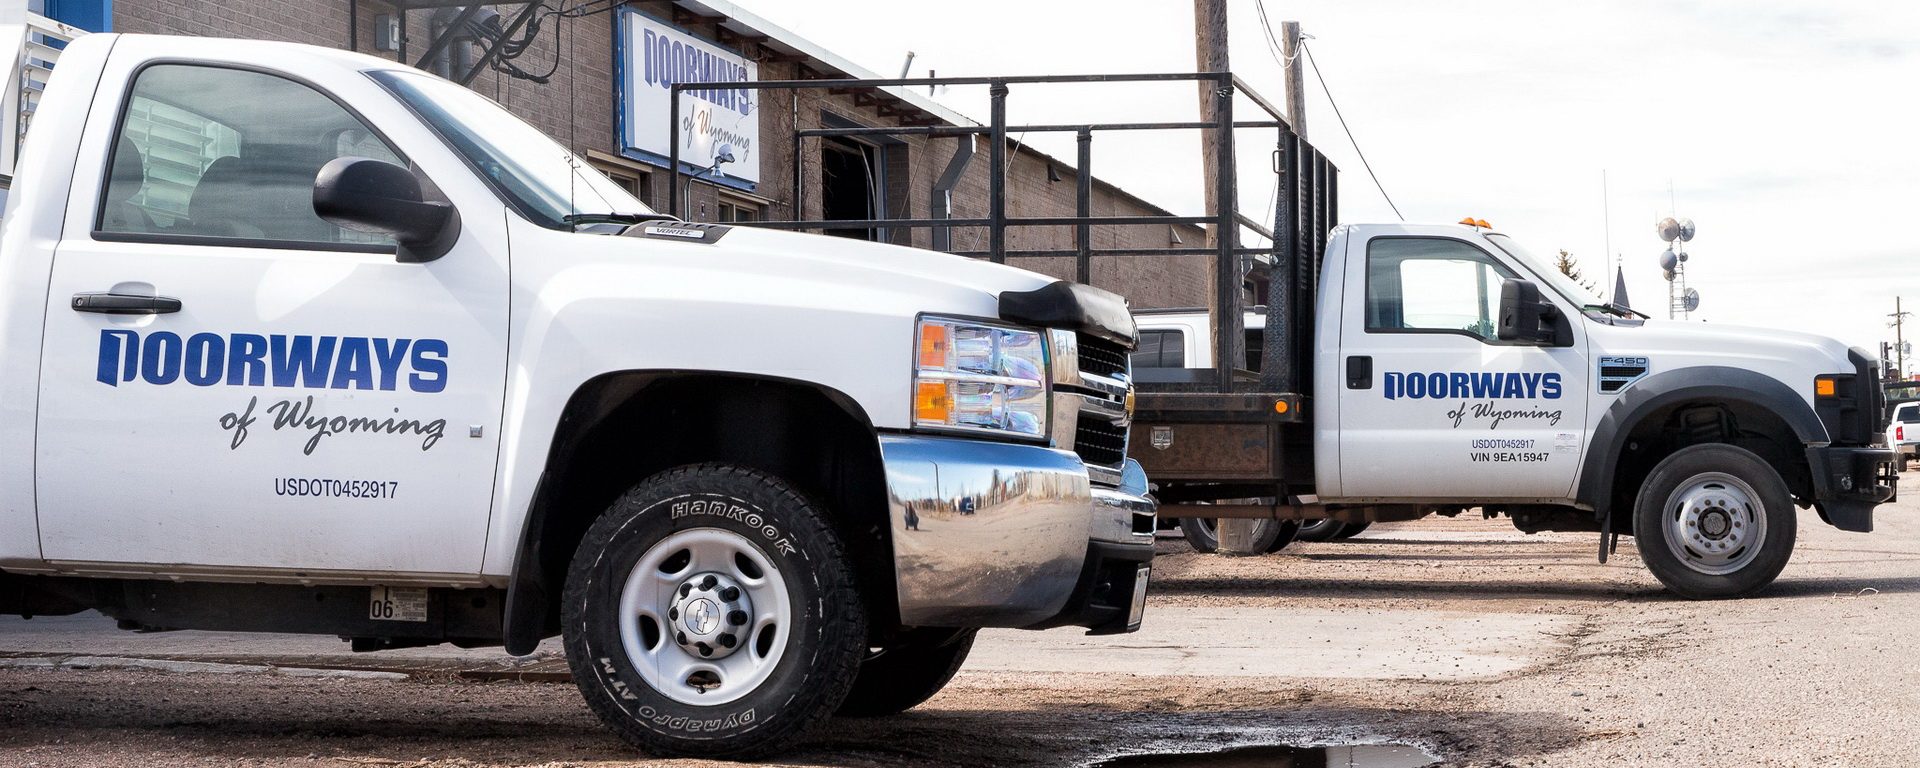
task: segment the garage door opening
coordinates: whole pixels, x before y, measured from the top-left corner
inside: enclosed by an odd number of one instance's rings
[[[837,137],[822,141],[822,190],[823,220],[871,220],[884,218],[883,208],[879,194],[882,165],[881,153],[878,147]],[[877,228],[835,228],[823,230],[826,234],[863,240],[880,241],[882,232]]]

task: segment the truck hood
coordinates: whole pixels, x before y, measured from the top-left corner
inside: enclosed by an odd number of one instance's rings
[[[741,259],[775,270],[792,270],[795,275],[819,275],[824,271],[859,281],[871,288],[892,288],[906,292],[953,296],[969,305],[985,300],[991,306],[1002,292],[1034,290],[1056,281],[1052,277],[988,261],[915,248],[839,237],[734,226],[715,242],[711,256],[716,259]],[[978,306],[968,306],[969,311],[978,311]]]
[[[1709,323],[1649,319],[1640,327],[1596,326],[1597,354],[1673,353],[1698,360],[1700,365],[1712,361],[1742,367],[1789,371],[1797,390],[1803,373],[1806,381],[1821,373],[1852,373],[1853,366],[1849,359],[1849,347],[1838,340],[1813,334],[1767,328]]]

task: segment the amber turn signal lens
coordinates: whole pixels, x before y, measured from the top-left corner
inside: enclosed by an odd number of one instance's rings
[[[1833,378],[1816,378],[1815,387],[1817,397],[1833,397],[1837,395],[1837,383]]]
[[[918,421],[945,424],[951,419],[951,402],[947,382],[935,380],[917,382],[915,397],[915,416]]]
[[[1290,409],[1290,407],[1286,400],[1276,400],[1274,404],[1274,411],[1279,414],[1286,414]]]
[[[928,323],[921,325],[918,355],[918,366],[923,369],[944,369],[947,365],[950,346],[950,337],[951,329],[945,325]]]

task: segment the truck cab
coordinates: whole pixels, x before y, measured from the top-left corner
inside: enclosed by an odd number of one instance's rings
[[[1777,576],[1792,549],[1795,506],[1814,508],[1822,520],[1846,531],[1871,531],[1872,507],[1893,497],[1892,452],[1877,445],[1881,393],[1874,361],[1832,339],[1794,332],[1654,320],[1595,296],[1505,235],[1474,225],[1359,224],[1334,227],[1316,266],[1319,280],[1311,309],[1311,354],[1264,361],[1293,367],[1311,382],[1310,397],[1268,400],[1287,420],[1266,416],[1257,427],[1214,416],[1210,425],[1166,410],[1144,414],[1134,451],[1167,494],[1203,501],[1207,489],[1272,499],[1263,507],[1240,504],[1247,516],[1330,517],[1358,522],[1478,509],[1511,517],[1522,530],[1587,530],[1636,536],[1643,559],[1668,588],[1691,597],[1744,596]],[[1220,440],[1237,438],[1270,457],[1268,476],[1208,458]],[[1148,344],[1168,344],[1180,321],[1148,313],[1139,320]],[[1168,381],[1165,372],[1142,369],[1141,382]],[[1245,328],[1270,327],[1264,311]]]
[[[649,209],[496,103],[455,84],[383,59],[288,43],[90,34],[65,49],[33,121],[0,235],[0,599],[0,611],[23,615],[99,610],[129,629],[195,628],[332,634],[365,651],[449,642],[529,654],[542,639],[560,635],[582,696],[615,734],[652,753],[736,757],[774,752],[833,714],[891,714],[919,704],[953,677],[979,628],[1077,626],[1105,634],[1139,627],[1152,548],[1153,505],[1125,450],[1134,328],[1119,296],[1002,265],[846,239],[685,223]]]

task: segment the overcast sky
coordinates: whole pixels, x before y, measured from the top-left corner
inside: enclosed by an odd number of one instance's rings
[[[1898,293],[1920,308],[1920,249],[1912,232],[1920,171],[1920,2],[1427,2],[1423,0],[1266,0],[1271,20],[1297,19],[1362,149],[1408,220],[1449,223],[1470,214],[1516,236],[1537,252],[1572,250],[1590,279],[1608,273],[1601,172],[1610,186],[1612,249],[1621,255],[1635,308],[1664,318],[1666,295],[1653,223],[1671,212],[1697,221],[1688,281],[1703,294],[1698,320],[1806,329],[1877,349]],[[1149,2],[826,0],[739,0],[743,7],[879,73],[897,74],[908,50],[918,53],[913,73],[950,75],[1192,71],[1192,4],[1183,0]],[[1096,137],[1094,173],[1171,208],[1198,207],[1197,139],[1165,135],[1133,141]],[[1011,120],[1191,119],[1197,100],[1189,93],[1131,85],[1014,90]],[[1362,167],[1309,69],[1309,137],[1342,168],[1342,220],[1351,223],[1395,219]],[[1284,96],[1279,66],[1267,49],[1253,0],[1230,0],[1232,67],[1278,103]],[[984,91],[952,89],[938,99],[965,114],[986,116]],[[1266,204],[1271,184],[1248,178],[1241,187],[1246,209]],[[1028,140],[1061,158],[1074,156],[1069,136]]]

